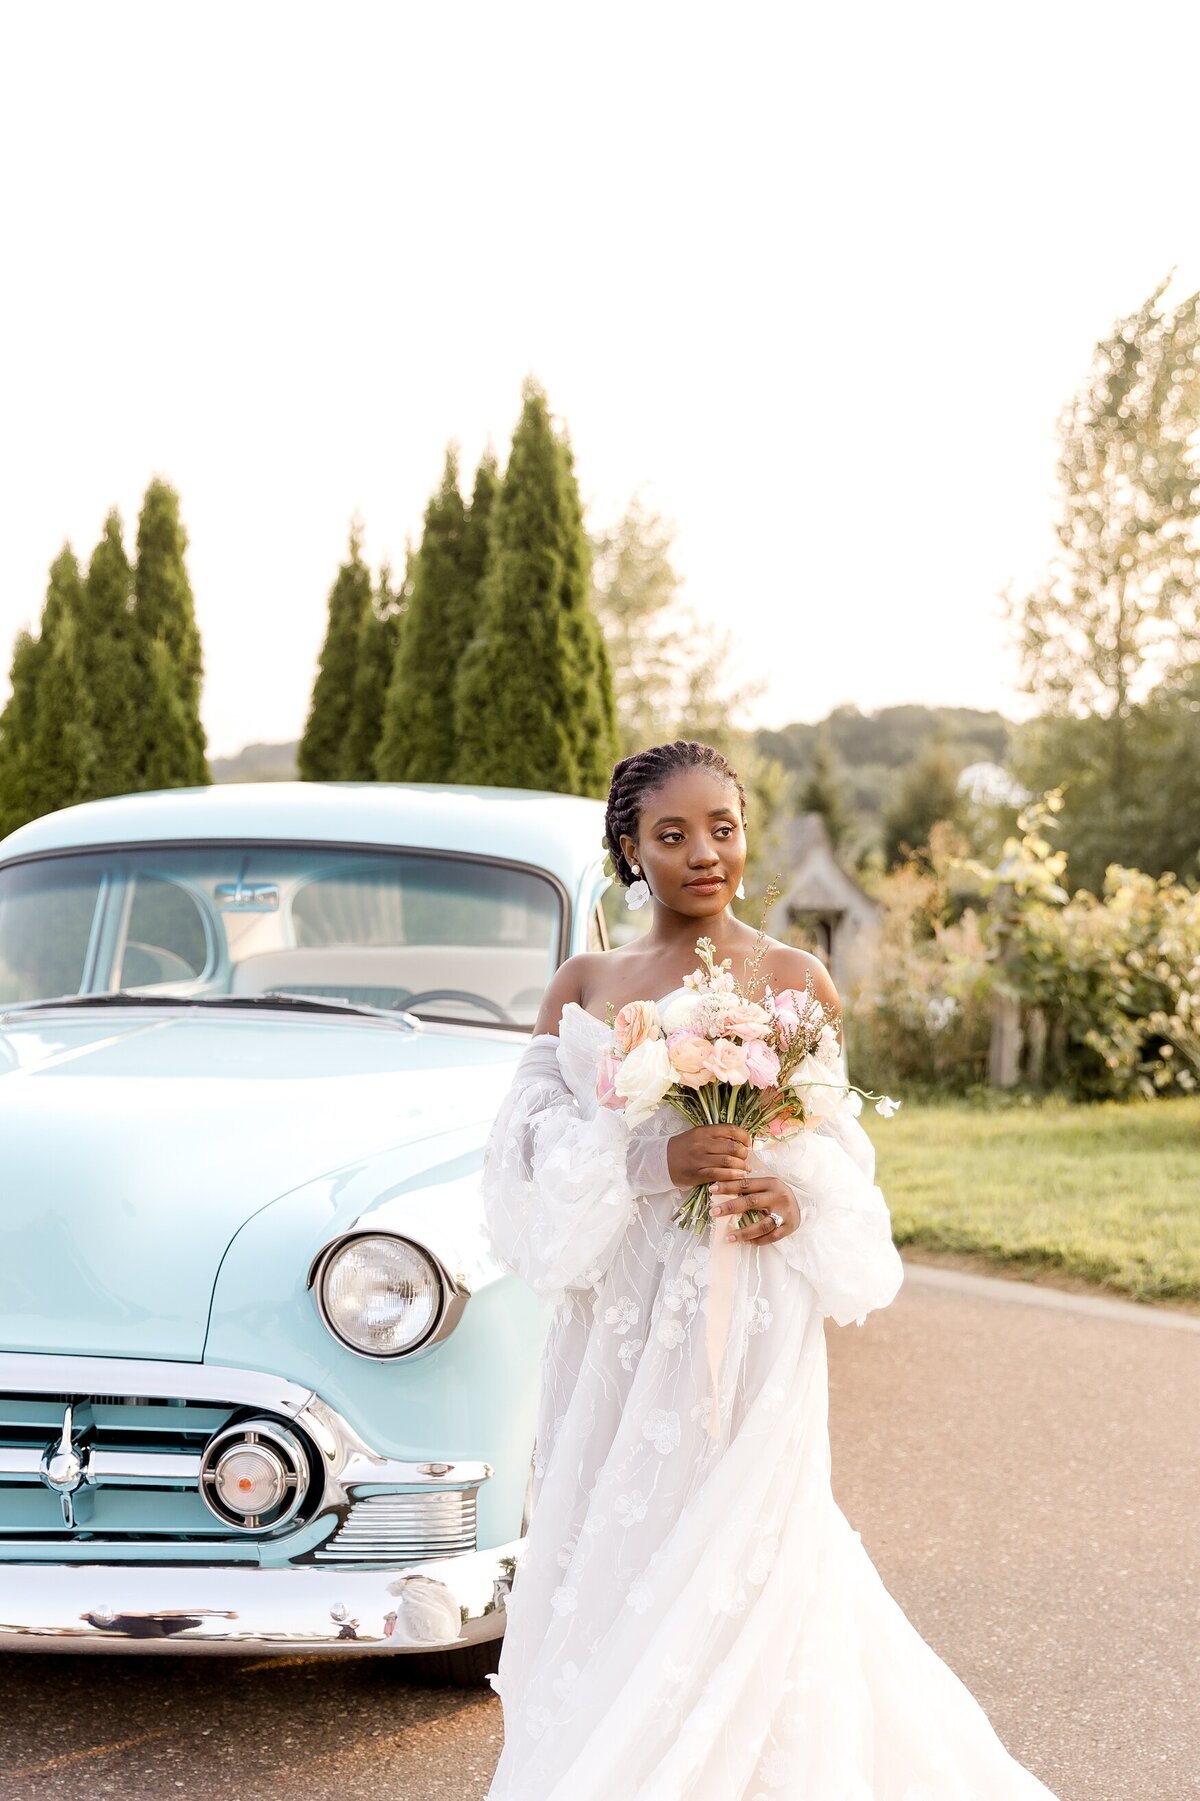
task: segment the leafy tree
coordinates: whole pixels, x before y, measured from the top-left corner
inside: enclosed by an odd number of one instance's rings
[[[921,864],[928,862],[921,854],[929,845],[932,828],[941,820],[956,826],[960,822],[962,805],[957,783],[961,767],[953,751],[943,738],[932,741],[901,779],[894,796],[884,813],[884,853],[887,866],[892,867],[907,857]]]
[[[1200,631],[1200,484],[1195,438],[1200,425],[1200,292],[1171,307],[1162,305],[1166,281],[1097,345],[1089,375],[1060,420],[1058,550],[1045,580],[1027,595],[1010,599],[1010,616],[1016,624],[1024,685],[1051,719],[1091,715],[1101,723],[1090,745],[1100,751],[1114,853],[1138,807],[1135,702],[1153,678],[1194,654]],[[1057,757],[1063,737],[1051,731],[1031,740],[1034,749]],[[1036,788],[1044,771],[1035,758],[1025,760],[1024,778]]]
[[[622,754],[675,737],[683,707],[682,670],[689,644],[688,621],[681,618],[680,579],[670,558],[675,531],[635,496],[617,523],[593,538],[593,604],[603,629],[611,661]]]
[[[362,527],[357,519],[351,526],[347,558],[340,567],[329,596],[327,629],[310,703],[309,714],[297,754],[299,774],[302,780],[325,781],[339,779],[344,743],[350,723],[361,630],[364,618],[371,605],[371,579],[362,558]]]
[[[514,435],[508,467],[493,506],[488,567],[483,583],[478,629],[460,664],[455,699],[458,752],[455,775],[461,781],[599,795],[606,793],[618,741],[611,669],[590,596],[590,555],[569,445],[553,428],[544,392],[531,381],[525,384],[523,410]]]
[[[120,515],[113,509],[107,517],[101,538],[92,555],[78,613],[81,628],[78,639],[81,678],[87,691],[96,740],[96,754],[91,797],[125,793],[142,786],[145,764],[156,757],[156,749],[149,737],[146,684],[146,657],[134,611],[134,577],[124,546]]]
[[[394,589],[390,570],[385,564],[361,622],[350,717],[339,772],[342,780],[371,781],[376,779],[376,759],[384,719],[385,699],[395,661],[407,593]]]
[[[454,715],[454,682],[460,658],[475,623],[477,582],[466,568],[467,516],[460,491],[457,452],[453,445],[447,449],[442,482],[427,505],[422,539],[415,561],[411,599],[406,612],[402,654],[397,655],[387,693],[377,760],[378,773],[384,781],[449,781],[455,762]]]
[[[843,773],[827,733],[819,733],[812,766],[799,792],[797,805],[800,812],[818,812],[822,814],[831,842],[835,849],[845,840],[851,823]]]
[[[593,606],[602,626],[612,669],[622,756],[650,744],[682,736],[714,741],[762,690],[763,682],[734,687],[728,675],[733,663],[733,637],[700,620],[681,598],[682,583],[671,558],[675,530],[636,495],[616,523],[593,537]]]
[[[155,478],[147,488],[138,522],[136,566],[134,573],[134,613],[140,644],[143,679],[143,728],[138,764],[138,787],[205,785],[210,779],[206,757],[206,739],[200,717],[202,650],[185,559],[187,537],[180,518],[178,495],[167,482]],[[153,686],[163,667],[161,658],[149,649],[159,639],[163,643],[181,709],[170,762],[150,735],[153,722],[164,718]],[[159,780],[152,784],[147,771],[155,769]]]

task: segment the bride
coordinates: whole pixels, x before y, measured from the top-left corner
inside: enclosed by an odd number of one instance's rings
[[[608,1040],[605,1011],[635,999],[671,1000],[696,964],[695,941],[706,934],[738,972],[756,938],[729,910],[746,860],[744,793],[735,773],[711,746],[677,740],[616,764],[607,808],[606,837],[631,906],[652,900],[652,925],[634,945],[570,958],[557,973],[489,1139],[483,1184],[488,1226],[499,1260],[555,1305],[541,1369],[531,1522],[512,1588],[498,1675],[506,1738],[487,1801],[1054,1801],[1048,1789],[1007,1753],[977,1701],[918,1634],[885,1586],[831,1493],[824,1315],[843,1326],[892,1301],[903,1276],[867,1133],[847,1110],[779,1144],[754,1143],[735,1126],[691,1126],[666,1103],[633,1130],[596,1100],[597,1057]],[[773,989],[810,987],[841,1026],[836,990],[818,958],[768,939],[762,973]],[[670,1222],[682,1191],[711,1182],[715,1227],[702,1238]],[[718,1263],[730,1265],[720,1368],[710,1369],[706,1341]],[[751,1208],[762,1216],[736,1230],[730,1223]]]

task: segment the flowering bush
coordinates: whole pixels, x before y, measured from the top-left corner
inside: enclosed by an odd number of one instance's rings
[[[930,833],[927,863],[906,862],[880,878],[873,894],[881,909],[881,936],[873,969],[844,993],[851,1062],[874,1086],[897,1082],[959,1093],[986,1081],[993,968],[976,910],[969,907],[955,920],[950,882],[956,856],[967,848],[966,840],[951,826],[939,822]]]
[[[1113,863],[1107,867],[1101,898],[1081,889],[1070,897],[1060,882],[1066,857],[1052,850],[1044,834],[1062,804],[1061,790],[1052,790],[1018,816],[1022,838],[1008,840],[996,869],[965,864],[994,893],[989,928],[999,979],[1023,1003],[1027,1029],[1040,1014],[1046,1032],[1040,1069],[1026,1066],[1026,1077],[1084,1099],[1194,1092],[1200,1082],[1200,896],[1168,874],[1157,877]]]

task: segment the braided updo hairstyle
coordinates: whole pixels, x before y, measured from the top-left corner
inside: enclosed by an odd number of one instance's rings
[[[629,887],[635,878],[621,847],[621,835],[636,837],[639,817],[646,797],[661,787],[670,776],[685,769],[702,768],[735,787],[744,817],[746,804],[745,790],[736,773],[720,751],[702,742],[680,739],[669,743],[647,748],[617,762],[614,767],[606,809],[605,835],[612,857],[617,881]]]

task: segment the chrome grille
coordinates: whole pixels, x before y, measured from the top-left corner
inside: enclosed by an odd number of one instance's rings
[[[476,1548],[476,1509],[478,1489],[474,1486],[465,1488],[393,1492],[362,1497],[355,1502],[337,1532],[313,1553],[316,1560],[347,1563],[408,1563],[470,1551]]]
[[[229,1540],[230,1530],[210,1512],[199,1492],[201,1455],[210,1438],[244,1410],[236,1407],[165,1396],[22,1394],[0,1392],[0,1539],[58,1547],[73,1543],[129,1544],[147,1540]],[[59,1485],[47,1477],[47,1465],[56,1451],[76,1472]]]

